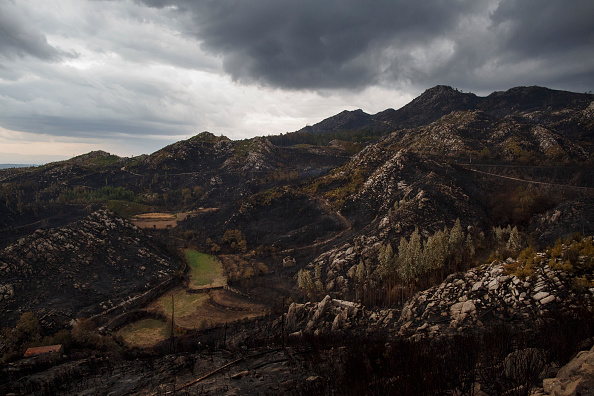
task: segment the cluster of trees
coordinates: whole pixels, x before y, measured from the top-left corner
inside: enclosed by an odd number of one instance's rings
[[[521,236],[516,226],[512,227],[509,224],[506,228],[498,227],[492,227],[492,250],[488,261],[498,260],[502,260],[508,257],[516,257],[520,251],[523,245]]]
[[[89,188],[81,187],[75,187],[72,189],[64,191],[59,195],[58,200],[60,202],[89,202],[113,200],[118,200],[133,201],[136,197],[134,192],[123,187],[115,187],[107,186],[97,190],[90,190]]]
[[[390,129],[368,127],[357,130],[348,130],[319,134],[307,132],[293,132],[267,137],[270,142],[277,146],[291,146],[303,144],[323,146],[334,140],[338,140],[355,143],[346,147],[357,153],[363,146],[360,144],[375,141],[380,137],[389,133]]]
[[[22,357],[27,348],[34,347],[61,344],[65,349],[69,349],[70,347],[89,348],[106,352],[117,353],[121,353],[121,348],[112,337],[99,335],[96,331],[96,326],[94,322],[89,319],[79,319],[71,330],[62,329],[52,335],[43,335],[44,330],[34,313],[30,312],[25,312],[20,318],[15,327],[5,327],[0,330],[0,352],[1,356],[0,363],[5,363],[14,361]]]
[[[35,190],[38,186],[32,183],[25,182],[23,183],[5,183],[0,186],[0,205],[5,207],[6,209],[15,213],[23,214],[26,212],[32,212],[37,215],[42,204],[40,199],[41,197],[39,190]]]
[[[304,296],[305,300],[307,296],[311,300],[318,300],[325,290],[324,285],[321,279],[321,269],[319,264],[316,264],[314,268],[314,277],[312,278],[310,271],[306,269],[302,269],[298,272],[297,277],[298,286]]]
[[[233,251],[243,253],[247,253],[247,242],[244,235],[240,229],[230,229],[225,231],[222,239],[222,243]]]
[[[393,302],[395,285],[405,285],[400,290],[402,299],[405,294],[411,294],[416,287],[423,287],[443,279],[445,274],[471,267],[475,264],[475,245],[470,233],[466,234],[462,229],[460,221],[458,218],[451,230],[446,227],[423,241],[418,229],[413,232],[409,239],[401,237],[397,253],[390,243],[383,245],[380,250],[378,258],[379,264],[376,271],[386,291],[388,303]]]

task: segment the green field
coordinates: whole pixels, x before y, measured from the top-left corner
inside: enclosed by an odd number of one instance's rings
[[[166,338],[166,325],[164,322],[154,319],[144,319],[133,323],[132,323],[122,328],[118,333],[124,340],[127,343],[133,346],[142,347],[148,347],[152,346]]]
[[[187,249],[185,253],[187,261],[190,267],[190,288],[193,288],[207,286],[213,287],[226,285],[226,280],[223,274],[223,268],[221,262],[215,257],[207,254],[201,253],[191,249]]]
[[[203,304],[207,301],[209,297],[207,293],[195,293],[191,294],[182,289],[175,289],[159,298],[154,306],[168,317],[172,314],[172,296],[174,297],[173,302],[175,309],[175,317],[177,318],[192,314]]]

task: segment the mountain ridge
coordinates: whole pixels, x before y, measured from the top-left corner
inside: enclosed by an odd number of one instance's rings
[[[377,394],[425,383],[429,370],[436,388],[411,394],[468,393],[478,384],[492,394],[528,389],[540,379],[510,379],[508,368],[517,356],[547,357],[550,370],[567,362],[583,339],[591,336],[594,293],[594,222],[594,107],[592,95],[562,92],[539,87],[519,87],[482,98],[444,85],[431,88],[399,110],[389,109],[371,116],[362,110],[344,111],[301,132],[233,141],[206,131],[146,155],[125,159],[100,150],[39,167],[0,170],[0,319],[11,326],[0,332],[0,354],[6,362],[21,357],[26,347],[61,328],[59,335],[42,343],[70,342],[74,357],[59,356],[65,367],[57,374],[46,365],[28,361],[0,367],[0,392],[30,393],[40,389],[68,392],[70,382],[86,387],[67,366],[110,367],[104,377],[111,376],[114,360],[129,392],[154,393],[156,387],[176,381],[183,365],[187,381],[195,381],[194,362],[207,360],[201,349],[219,354],[221,368],[247,358],[259,367],[231,375],[232,382],[251,392],[256,384],[315,392],[323,384],[330,392],[358,383],[363,394],[370,384],[378,384]],[[217,255],[222,262],[212,268],[228,285],[185,290],[200,275],[179,259],[189,251]],[[213,394],[229,387],[229,376],[222,378],[208,377]],[[488,358],[468,361],[460,367],[460,351]],[[249,313],[253,303],[269,313],[256,319]],[[141,351],[130,346],[146,336],[150,347]],[[25,331],[37,317],[41,325],[38,333]],[[525,352],[548,347],[553,355]],[[543,359],[531,375],[540,375],[545,366]],[[264,381],[259,381],[262,366],[270,369]],[[144,364],[156,357],[159,369]],[[285,366],[288,358],[306,363]],[[95,390],[106,388],[98,375]],[[165,303],[159,308],[149,301],[156,298]],[[92,330],[94,321],[101,326],[101,335]],[[264,355],[278,350],[274,362]],[[132,379],[130,364],[139,365]],[[171,323],[166,308],[172,300]],[[468,352],[467,344],[481,347]]]
[[[344,111],[310,126],[304,127],[294,133],[328,134],[336,131],[338,126],[351,130],[372,129],[387,131],[394,131],[398,129],[419,127],[435,121],[455,111],[480,110],[492,116],[499,118],[515,115],[521,112],[556,112],[568,107],[583,111],[594,101],[594,95],[585,93],[576,93],[537,86],[523,87],[515,87],[505,91],[496,91],[484,97],[480,97],[472,93],[464,93],[447,85],[438,85],[424,91],[421,95],[399,109],[387,109],[372,115],[359,110],[351,111]]]

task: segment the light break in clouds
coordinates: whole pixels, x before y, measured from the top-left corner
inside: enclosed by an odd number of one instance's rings
[[[154,0],[4,0],[0,5],[0,162],[38,162],[77,155],[97,148],[127,156],[152,152],[168,144],[206,130],[236,139],[296,130],[342,111],[360,108],[369,113],[400,107],[433,85],[446,84],[482,95],[520,85],[537,85],[580,92],[593,90],[594,83],[594,2],[587,0],[562,1],[542,0],[427,0],[422,2],[410,0],[299,0],[188,0],[184,1]]]

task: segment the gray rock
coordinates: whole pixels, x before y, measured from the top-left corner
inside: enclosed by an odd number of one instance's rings
[[[583,396],[588,395],[594,395],[594,347],[588,351],[582,351],[566,365],[559,370],[555,378],[548,378],[543,381],[543,388],[546,393],[552,395],[565,395],[570,396],[579,395]]]
[[[306,327],[306,331],[308,332],[312,331],[326,311],[327,307],[329,306],[332,299],[328,294],[318,305],[318,307],[316,311],[311,319],[308,323]]]
[[[473,314],[476,310],[475,304],[471,301],[465,301],[463,305],[461,311],[462,314]]]
[[[483,288],[483,282],[479,281],[477,282],[473,285],[472,286],[472,291],[476,291],[480,289],[482,286]]]
[[[543,299],[548,296],[549,296],[549,293],[547,292],[541,291],[534,295],[533,298],[534,300],[539,301]]]
[[[555,296],[551,295],[548,296],[540,300],[540,304],[544,305],[549,303],[555,300]]]
[[[488,285],[488,290],[493,291],[497,290],[499,287],[499,281],[497,279],[493,279]]]

